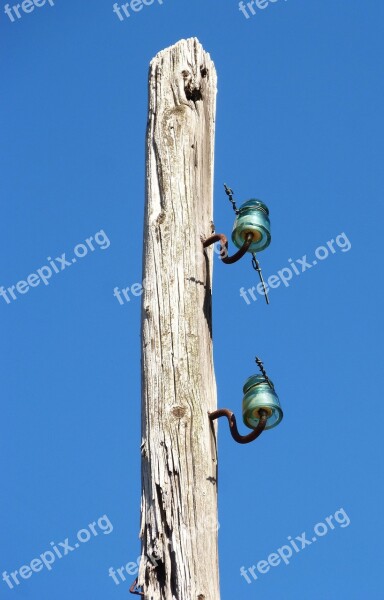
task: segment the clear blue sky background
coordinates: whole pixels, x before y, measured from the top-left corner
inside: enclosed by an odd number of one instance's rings
[[[0,597],[40,600],[126,599],[132,576],[117,587],[107,573],[138,557],[140,478],[140,298],[120,306],[112,291],[141,281],[141,267],[148,62],[158,51],[185,37],[197,36],[215,61],[219,79],[216,146],[215,221],[217,231],[230,232],[234,216],[221,188],[224,180],[234,188],[239,201],[254,197],[264,199],[271,211],[273,243],[260,257],[266,278],[306,254],[313,262],[315,249],[344,232],[353,246],[347,253],[340,250],[272,292],[269,308],[261,298],[247,306],[238,291],[258,283],[248,258],[230,268],[214,260],[214,341],[219,403],[241,413],[242,382],[255,371],[254,354],[262,356],[285,409],[284,422],[252,445],[241,447],[232,442],[225,423],[219,423],[221,600],[381,600],[384,596],[382,569],[382,399],[379,337],[382,329],[381,266],[383,118],[383,5],[377,0],[280,0],[246,20],[235,1],[163,0],[120,22],[108,0],[57,0],[12,23],[0,7],[1,78],[1,154],[0,285],[10,287],[47,263],[47,256],[73,256],[73,247],[103,229],[111,246],[93,252],[9,304],[0,296],[2,329],[0,454],[1,470],[0,572],[10,573],[50,549],[50,541],[76,540],[76,532],[106,514],[114,528],[108,536],[102,533],[12,590],[0,579]],[[336,528],[294,556],[289,565],[276,566],[249,585],[240,575],[240,567],[249,568],[306,530],[310,538],[315,525],[343,507],[351,525]]]

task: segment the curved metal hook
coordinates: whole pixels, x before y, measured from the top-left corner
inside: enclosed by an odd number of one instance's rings
[[[259,413],[260,415],[260,419],[258,424],[256,428],[250,434],[243,436],[240,434],[237,427],[236,418],[233,412],[228,409],[219,409],[215,411],[208,414],[211,421],[213,421],[223,416],[224,416],[228,419],[230,430],[232,436],[235,441],[241,444],[246,444],[251,442],[255,440],[264,430],[267,422],[268,416],[267,410],[260,409]]]
[[[143,596],[146,595],[142,592],[141,592],[136,589],[137,587],[138,578],[136,578],[131,586],[129,590],[131,594]]]
[[[220,257],[223,263],[228,264],[232,264],[238,261],[245,255],[249,248],[253,240],[253,236],[252,233],[248,233],[244,242],[243,246],[232,256],[228,256],[228,242],[227,237],[223,234],[215,234],[203,242],[203,247],[205,248],[211,245],[216,242],[220,241],[221,244]]]

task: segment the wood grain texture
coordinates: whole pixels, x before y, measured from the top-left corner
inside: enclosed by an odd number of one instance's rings
[[[212,357],[211,312],[212,248],[203,254],[201,237],[211,235],[214,155],[214,134],[217,79],[214,64],[197,39],[187,39],[161,52],[151,61],[149,77],[149,109],[146,154],[146,213],[144,231],[143,275],[145,287],[142,308],[142,516],[141,524],[142,558],[139,579],[147,600],[219,600],[217,533],[217,462],[215,438],[207,413],[217,408],[216,387]]]

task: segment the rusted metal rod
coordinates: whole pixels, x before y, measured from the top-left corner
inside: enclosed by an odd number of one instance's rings
[[[207,239],[203,243],[203,247],[205,248],[217,242],[221,243],[220,257],[223,263],[228,264],[232,264],[238,261],[245,255],[249,248],[253,240],[253,236],[252,233],[248,233],[244,242],[243,246],[232,256],[228,256],[228,242],[227,237],[223,234],[215,234]]]
[[[260,409],[259,411],[260,419],[256,429],[249,434],[244,436],[240,434],[237,427],[236,418],[234,414],[231,410],[227,409],[219,409],[215,411],[208,414],[211,421],[215,421],[214,420],[224,416],[228,419],[230,430],[232,436],[235,441],[241,444],[246,444],[251,442],[255,440],[262,433],[265,428],[267,422],[268,416],[267,410]]]
[[[144,596],[144,593],[139,591],[136,586],[137,586],[137,582],[139,580],[136,578],[131,586],[129,590],[131,594],[137,595]]]

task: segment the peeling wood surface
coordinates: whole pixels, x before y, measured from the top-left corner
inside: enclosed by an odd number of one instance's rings
[[[159,53],[151,62],[149,77],[149,110],[147,136],[146,178],[147,183],[143,270],[145,288],[142,307],[142,515],[141,527],[142,557],[139,579],[147,600],[219,600],[217,533],[217,461],[215,439],[207,413],[217,408],[216,389],[212,357],[211,308],[212,248],[203,254],[201,236],[208,237],[211,233],[213,185],[216,73],[214,64],[197,39],[187,39]]]

